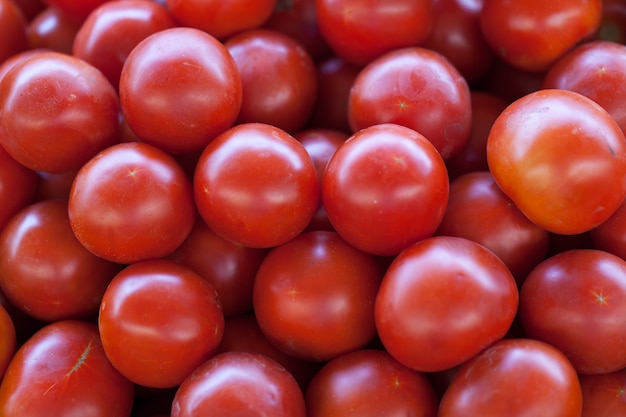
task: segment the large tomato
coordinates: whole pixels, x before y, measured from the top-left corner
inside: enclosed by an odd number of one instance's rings
[[[488,165],[497,184],[530,220],[549,231],[561,234],[575,234],[588,231],[604,222],[617,210],[626,195],[626,142],[623,132],[613,117],[599,105],[581,94],[566,90],[548,89],[530,93],[508,106],[495,121],[488,137],[487,148]]]

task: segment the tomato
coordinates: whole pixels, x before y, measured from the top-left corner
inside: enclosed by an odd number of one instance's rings
[[[201,217],[214,232],[228,240],[248,247],[269,248],[286,242],[296,236],[307,227],[316,211],[319,199],[319,187],[314,165],[304,146],[285,131],[271,125],[256,123],[248,123],[235,126],[222,134],[207,146],[198,160],[194,178],[195,201]]]
[[[358,249],[377,255],[395,255],[405,248],[423,238],[434,234],[444,214],[448,198],[449,186],[447,174],[443,160],[433,145],[421,134],[409,128],[393,124],[381,124],[366,128],[356,133],[337,149],[329,161],[322,178],[322,198],[329,220],[341,237]]]
[[[134,386],[115,369],[105,356],[96,326],[90,323],[78,321],[59,321],[48,325],[37,332],[19,349],[10,364],[0,385],[0,415],[7,417],[29,416],[33,417],[50,416],[51,411],[57,415],[86,415],[97,417],[129,417],[133,402]]]
[[[80,27],[80,24],[65,14],[62,10],[55,7],[47,7],[35,16],[28,24],[26,31],[30,48],[44,48],[71,55],[74,39]]]
[[[578,372],[582,374],[595,374],[612,372],[626,367],[626,357],[622,349],[626,341],[626,303],[622,300],[626,299],[626,261],[607,252],[596,250],[572,250],[548,258],[536,267],[528,276],[522,287],[520,295],[520,317],[525,330],[529,337],[550,343],[565,354]]]
[[[304,47],[282,32],[266,29],[257,29],[243,32],[228,39],[224,44],[236,63],[243,85],[243,94],[241,107],[236,123],[266,123],[293,133],[303,128],[310,116],[315,102],[317,91],[317,82],[315,64]]]
[[[551,345],[532,339],[506,339],[495,343],[468,361],[460,368],[440,402],[438,417],[482,416],[487,417],[522,417],[539,415],[547,417],[577,417],[581,415],[582,403],[582,394],[577,375],[572,365],[562,353]]]
[[[621,98],[626,94],[626,45],[605,41],[595,41],[582,44],[565,55],[555,62],[546,74],[542,88],[556,88],[570,90],[584,95],[602,106],[616,120],[623,132],[626,132],[626,106]]]
[[[346,61],[356,65],[362,66],[383,54],[394,49],[416,45],[425,40],[432,29],[434,13],[431,0],[316,0],[318,27],[321,34],[335,54]]]
[[[193,417],[201,415],[205,417],[217,417],[241,414],[278,417],[306,417],[305,403],[302,392],[293,376],[275,361],[259,353],[243,352],[225,352],[214,357],[200,366],[182,383],[177,392],[172,406],[171,417]]]
[[[507,266],[520,285],[529,272],[546,257],[549,241],[549,233],[529,220],[498,187],[490,173],[485,171],[474,171],[451,180],[448,206],[436,234],[463,237],[481,244],[494,252]]]
[[[0,81],[0,143],[13,158],[30,169],[51,172],[61,172],[79,168],[98,152],[118,142],[119,126],[119,107],[117,93],[100,71],[80,59],[58,52],[41,52],[13,66]]]
[[[40,320],[50,322],[65,319],[85,319],[95,317],[104,291],[115,274],[121,269],[119,265],[96,256],[87,250],[76,238],[69,224],[67,201],[59,200],[42,200],[26,207],[16,214],[2,230],[0,234],[0,287],[13,304],[28,314]]]
[[[551,232],[562,234],[576,234],[590,230],[608,219],[617,209],[626,195],[626,140],[618,124],[608,112],[590,99],[578,93],[566,90],[551,89],[537,91],[527,95],[508,106],[495,121],[488,138],[487,155],[489,168],[498,186],[531,221]]]
[[[16,348],[16,331],[15,326],[11,317],[4,306],[0,303],[0,381],[2,381],[5,372],[14,355]]]
[[[314,231],[301,234],[292,240],[271,250],[261,264],[255,279],[253,293],[253,305],[258,323],[263,333],[274,346],[292,356],[313,361],[326,361],[345,353],[365,347],[373,340],[376,334],[374,319],[374,302],[382,274],[377,261],[371,256],[352,247],[334,232]]]
[[[269,19],[278,0],[231,0],[227,1],[217,0],[164,0],[167,7],[178,22],[184,26],[200,29],[221,40],[225,40],[229,37],[243,31],[260,27]]]
[[[261,262],[266,254],[266,250],[247,247],[228,241],[211,230],[198,216],[191,231],[183,243],[166,258],[191,268],[210,283],[219,293],[223,314],[227,316],[247,313],[252,310],[252,300],[253,284],[256,273]]]
[[[174,27],[176,23],[171,15],[163,6],[156,2],[143,0],[128,0],[124,1],[114,1],[104,3],[94,10],[85,20],[76,34],[72,46],[73,55],[86,61],[101,70],[114,87],[118,89],[123,64],[134,47],[146,37],[159,31]]]
[[[0,146],[0,200],[2,203],[0,206],[0,231],[3,228],[13,215],[33,201],[37,188],[38,178],[36,173],[20,164],[16,161]]]
[[[15,54],[23,51],[28,48],[28,41],[26,33],[27,22],[21,10],[13,0],[0,0],[0,63]]]
[[[602,0],[554,0],[549,2],[540,0],[485,0],[480,18],[481,27],[486,40],[495,53],[503,60],[516,67],[532,71],[544,71],[557,59],[580,41],[590,38],[599,27],[602,14]]]
[[[403,415],[417,417],[435,417],[437,413],[437,399],[428,379],[422,374],[414,371],[400,364],[386,352],[381,350],[359,350],[336,358],[327,363],[314,377],[306,392],[307,417],[345,416],[374,417],[384,415]]]
[[[182,243],[192,229],[196,214],[191,181],[173,157],[158,148],[142,143],[123,143],[108,148],[97,155],[79,170],[72,185],[69,198],[69,214],[70,224],[78,240],[94,254],[111,261],[124,264],[164,256],[170,253]]]
[[[212,36],[197,29],[185,27],[176,27],[159,31],[145,38],[134,47],[124,62],[120,77],[119,92],[122,112],[127,124],[140,140],[173,153],[200,151],[216,136],[232,126],[235,122],[241,106],[242,92],[242,82],[235,63],[225,46]]]
[[[386,350],[399,362],[415,370],[427,372],[441,371],[463,363],[505,335],[513,322],[518,306],[518,292],[516,282],[505,264],[492,252],[481,245],[467,239],[458,237],[439,236],[427,238],[407,248],[394,259],[385,274],[375,300],[375,319],[379,337]]]
[[[431,141],[445,160],[459,151],[469,138],[471,126],[471,101],[469,88],[467,82],[453,65],[443,55],[428,49],[417,47],[411,47],[392,51],[369,63],[358,75],[351,90],[348,103],[348,119],[353,132],[372,125],[383,123],[394,123],[414,129]]]
[[[582,417],[616,417],[623,416],[626,411],[626,369],[623,369],[609,373],[592,375],[580,375],[579,378],[582,390],[583,402]]]
[[[104,350],[111,363],[126,377],[137,384],[148,387],[165,388],[177,386],[197,367],[215,354],[224,330],[224,319],[217,292],[209,283],[189,268],[170,261],[157,259],[135,263],[127,267],[115,276],[104,294],[100,308],[98,324]]]

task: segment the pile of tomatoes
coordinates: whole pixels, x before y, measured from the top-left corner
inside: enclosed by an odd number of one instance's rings
[[[591,417],[626,416],[626,3],[619,0],[0,0],[0,417],[71,416],[143,417],[250,416],[294,417],[367,416]]]

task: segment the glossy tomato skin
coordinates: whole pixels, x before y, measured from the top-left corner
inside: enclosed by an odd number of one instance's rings
[[[9,366],[0,386],[0,414],[4,417],[33,416],[49,416],[52,409],[56,415],[82,415],[89,409],[89,416],[128,417],[132,408],[134,392],[134,385],[121,375],[111,364],[104,353],[96,326],[90,323],[79,321],[59,321],[48,325],[37,332],[19,349]]]
[[[170,261],[157,259],[136,263],[125,268],[114,278],[103,296],[98,321],[98,325],[105,353],[113,365],[130,380],[142,386],[157,388],[168,388],[177,386],[198,366],[215,354],[223,333],[224,319],[217,292],[209,283],[189,268]]]
[[[316,211],[319,199],[319,187],[314,165],[304,146],[282,129],[262,123],[248,123],[235,126],[222,134],[207,146],[198,160],[194,177],[195,202],[202,218],[213,231],[226,239],[245,246],[260,248],[269,248],[284,243],[293,238],[306,228]]]
[[[377,255],[395,255],[413,243],[434,233],[443,216],[448,199],[449,183],[444,161],[433,145],[421,134],[409,128],[394,124],[381,124],[366,128],[356,133],[337,149],[329,161],[322,178],[321,189],[323,203],[331,223],[339,234],[349,243],[360,250]]]
[[[583,406],[581,417],[618,417],[623,416],[626,411],[626,400],[625,396],[626,386],[626,369],[611,372],[611,373],[591,375],[579,375],[579,380],[582,388]]]
[[[248,415],[264,415],[276,417],[306,417],[306,412],[303,394],[293,376],[283,367],[273,360],[262,354],[247,352],[226,352],[215,356],[200,366],[182,383],[177,392],[172,405],[171,417],[219,417],[244,413]]]
[[[148,36],[161,30],[174,27],[176,23],[170,13],[158,2],[142,0],[128,0],[121,2],[106,2],[94,10],[85,20],[77,32],[73,41],[71,51],[73,55],[86,61],[101,70],[114,87],[118,89],[121,72],[124,62],[132,50],[137,44]]]
[[[328,0],[316,0],[318,26],[321,34],[335,54],[348,62],[360,66],[364,65],[383,54],[394,49],[416,45],[425,40],[432,29],[434,13],[431,0],[342,0],[338,1]]]
[[[626,261],[607,252],[596,250],[572,250],[548,258],[536,267],[528,276],[521,289],[519,314],[526,334],[530,337],[550,343],[565,354],[578,372],[582,374],[595,374],[612,372],[626,367],[626,356],[622,350],[626,340],[625,323],[626,309]]]
[[[191,181],[173,157],[156,147],[143,143],[122,143],[107,149],[96,156],[80,169],[72,185],[69,200],[69,214],[70,224],[78,240],[94,254],[111,261],[124,264],[164,256],[170,253],[182,243],[192,229],[196,214]]]
[[[0,303],[0,380],[1,382],[7,368],[15,353],[17,344],[16,337],[16,331],[14,323],[11,317],[4,306]]]
[[[2,117],[0,121],[0,144],[19,162],[30,169],[51,172],[61,172],[79,168],[98,152],[116,143],[119,138],[119,107],[117,93],[107,79],[94,67],[82,60],[60,52],[42,52],[15,65],[0,81],[0,97]]]
[[[102,296],[107,286],[115,274],[121,269],[119,265],[96,256],[87,250],[76,238],[69,224],[67,202],[63,200],[42,200],[26,207],[16,214],[0,233],[0,287],[13,304],[29,315],[43,321],[50,322],[66,319],[87,319],[96,317]]]
[[[549,241],[549,233],[529,220],[498,187],[490,173],[486,171],[474,171],[456,178],[450,183],[450,194],[446,212],[436,233],[438,235],[463,237],[481,244],[495,253],[507,266],[519,284],[523,282],[527,274],[544,259],[547,253]]]
[[[376,326],[380,340],[388,352],[402,364],[418,371],[429,372],[441,371],[463,363],[491,344],[505,336],[513,322],[518,306],[518,290],[514,278],[504,263],[492,252],[479,244],[464,238],[443,236],[438,236],[425,239],[407,248],[394,259],[386,272],[377,295],[375,304]],[[420,318],[418,326],[415,320],[416,316]]]
[[[557,59],[580,41],[591,37],[599,27],[602,13],[602,0],[559,0],[547,2],[539,0],[515,0],[511,1],[485,0],[480,18],[481,27],[485,38],[493,50],[501,59],[518,68],[533,71],[544,71]]]
[[[37,175],[34,171],[25,167],[16,161],[0,146],[0,199],[3,203],[0,206],[0,230],[3,228],[13,215],[33,201],[36,193],[38,180]]]
[[[175,27],[159,31],[147,37],[134,47],[126,59],[121,71],[119,89],[121,108],[126,122],[139,139],[172,153],[200,151],[216,136],[234,124],[241,106],[242,92],[242,82],[234,60],[222,43],[210,35],[200,30],[188,27]]]
[[[224,44],[237,66],[243,85],[243,95],[237,123],[267,123],[293,134],[304,127],[310,116],[315,102],[317,91],[317,80],[315,64],[305,48],[287,35],[277,31],[268,29],[257,29],[243,32],[228,39]]]
[[[333,416],[358,417],[374,417],[384,415],[408,415],[416,417],[435,417],[437,413],[437,399],[432,386],[425,376],[402,365],[383,350],[366,349],[345,354],[326,363],[313,379],[306,392],[305,398],[307,406],[308,417],[328,417]]]
[[[504,339],[494,344],[466,362],[459,370],[444,394],[439,407],[438,417],[482,416],[487,417],[525,417],[533,415],[540,415],[548,417],[577,417],[581,415],[582,405],[582,395],[578,377],[572,365],[562,353],[551,345],[532,339]]]
[[[609,113],[590,99],[578,93],[566,90],[548,89],[528,94],[507,107],[496,120],[488,137],[487,150],[488,165],[495,180],[502,190],[531,221],[551,232],[562,234],[575,234],[588,231],[605,221],[616,211],[626,195],[626,141],[619,126]]]
[[[74,38],[81,25],[60,9],[53,7],[46,7],[29,22],[26,31],[30,48],[43,48],[71,55]]]
[[[374,319],[374,300],[383,274],[375,258],[352,247],[334,232],[314,231],[302,234],[290,241],[271,250],[261,264],[255,279],[253,293],[253,306],[260,328],[271,343],[281,350],[295,357],[315,361],[325,361],[345,353],[365,347],[373,340],[376,334]]]
[[[27,22],[21,10],[15,2],[11,0],[0,0],[0,63],[15,54],[23,51],[28,48],[28,41],[26,33]]]
[[[469,87],[466,80],[444,56],[434,51],[420,47],[408,47],[389,52],[369,63],[358,75],[351,90],[348,102],[348,118],[351,129],[355,132],[369,126],[382,123],[394,123],[414,129],[423,135],[432,142],[445,160],[459,151],[469,138],[471,126],[471,100]]]

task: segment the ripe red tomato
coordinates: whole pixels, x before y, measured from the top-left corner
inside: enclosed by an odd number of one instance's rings
[[[481,16],[481,27],[485,38],[495,53],[503,60],[516,67],[532,71],[544,71],[557,59],[580,41],[591,37],[599,27],[602,13],[602,0],[554,0],[550,1],[536,0],[484,0]]]
[[[519,315],[525,331],[529,337],[550,343],[566,355],[577,371],[582,374],[595,374],[612,372],[626,367],[626,357],[622,348],[626,342],[626,261],[610,253],[598,250],[572,250],[548,258],[536,267],[527,277],[521,289]]]
[[[326,361],[345,353],[365,347],[373,340],[376,334],[374,319],[374,300],[383,274],[375,258],[352,247],[334,232],[315,231],[301,234],[290,241],[271,250],[261,264],[254,283],[253,296],[253,306],[260,328],[271,343],[281,350],[293,356],[307,360]]]
[[[68,16],[65,12],[58,8],[49,6],[36,15],[33,19],[29,21],[26,31],[30,49],[37,48],[47,49],[68,54],[72,54],[72,47],[76,34],[80,27],[80,23]]]
[[[469,138],[472,112],[469,86],[467,82],[453,65],[443,55],[428,49],[417,47],[409,47],[389,52],[368,64],[358,75],[351,90],[348,103],[348,119],[353,132],[379,123],[394,123],[414,129],[432,142],[444,159],[448,159],[460,150]]]
[[[89,250],[98,256],[122,264],[164,256],[176,249],[185,239],[192,229],[196,214],[191,181],[173,157],[158,148],[142,143],[123,143],[108,148],[84,165],[76,175],[69,195],[69,217],[71,227],[79,241]]]
[[[336,358],[325,364],[312,380],[306,392],[307,417],[341,416],[346,417],[376,417],[384,415],[392,416],[433,417],[437,415],[438,402],[434,391],[428,379],[422,374],[412,370],[399,363],[383,350],[359,350]]]
[[[306,417],[306,410],[303,394],[294,377],[283,367],[273,360],[262,354],[247,352],[224,352],[210,359],[196,369],[180,386],[173,401],[171,417],[219,417],[245,414],[278,417]]]
[[[15,353],[16,347],[16,331],[15,326],[11,317],[4,306],[0,303],[0,380],[1,382],[7,368]]]
[[[379,255],[395,255],[408,246],[434,233],[443,217],[448,199],[449,186],[447,174],[443,160],[433,145],[421,134],[409,128],[394,124],[379,124],[364,129],[356,133],[337,149],[329,161],[322,179],[322,198],[329,220],[341,237],[355,247],[366,252]]]
[[[583,407],[581,417],[620,417],[626,414],[626,369],[622,369],[617,371],[609,373],[593,375],[579,375],[579,379],[582,390],[583,402]]]
[[[577,374],[571,364],[561,352],[549,344],[531,339],[504,339],[489,347],[465,363],[459,370],[444,394],[439,407],[438,417],[461,417],[471,416],[494,417],[524,417],[541,415],[548,417],[580,417],[582,408],[582,394]]]
[[[316,6],[318,26],[321,34],[335,54],[350,63],[361,66],[366,64],[386,52],[399,48],[413,46],[418,44],[426,39],[432,29],[434,13],[431,0],[317,0]]]
[[[481,245],[467,239],[456,237],[441,236],[427,238],[407,248],[394,259],[387,270],[376,297],[375,308],[375,319],[379,337],[386,350],[399,362],[415,370],[429,372],[441,371],[463,363],[505,335],[513,322],[518,306],[518,290],[514,278],[504,263],[492,252]]]
[[[127,124],[140,140],[173,153],[200,151],[216,136],[232,126],[235,122],[241,106],[242,92],[242,82],[234,60],[223,44],[206,32],[188,27],[175,27],[159,31],[147,37],[134,47],[124,62],[120,77],[119,92],[122,111]]]
[[[97,417],[128,417],[132,410],[134,386],[111,365],[105,354],[95,325],[79,321],[58,321],[44,327],[32,336],[16,353],[8,368],[0,385],[0,414],[4,417],[42,417],[52,415],[86,415]]]
[[[244,246],[263,248],[268,248],[284,243],[293,238],[306,228],[316,211],[319,199],[319,187],[314,165],[304,146],[285,131],[271,125],[256,123],[239,124],[222,134],[208,145],[199,158],[194,177],[195,200],[199,213],[210,228],[222,237]]]
[[[82,60],[60,52],[42,52],[14,65],[4,76],[0,84],[0,139],[0,144],[19,162],[30,169],[52,172],[61,172],[79,168],[98,152],[116,143],[119,138],[119,107],[117,92],[99,70]]]
[[[615,212],[626,196],[626,141],[623,133],[614,118],[599,105],[583,95],[567,90],[550,89],[537,91],[527,95],[508,106],[495,121],[488,138],[487,153],[489,168],[498,185],[530,220],[549,231],[561,234],[576,234],[590,230],[605,221]]]
[[[243,32],[228,39],[224,44],[237,66],[243,85],[243,93],[241,107],[237,120],[238,124],[256,122],[270,124],[293,134],[304,127],[310,116],[315,102],[317,91],[317,78],[315,65],[309,54],[303,46],[285,34],[274,30],[264,29],[257,29]]]
[[[42,200],[26,207],[16,214],[2,230],[0,234],[0,287],[9,300],[17,307],[31,316],[43,321],[50,322],[66,319],[90,319],[96,317],[102,296],[107,286],[115,274],[121,269],[119,265],[96,256],[87,250],[76,238],[69,224],[67,202],[63,200]]]
[[[166,260],[150,260],[130,265],[115,276],[104,294],[100,308],[98,326],[104,351],[111,362],[122,374],[135,383],[146,387],[165,388],[178,386],[195,368],[215,354],[223,334],[224,320],[217,292],[209,283],[189,268]]]

